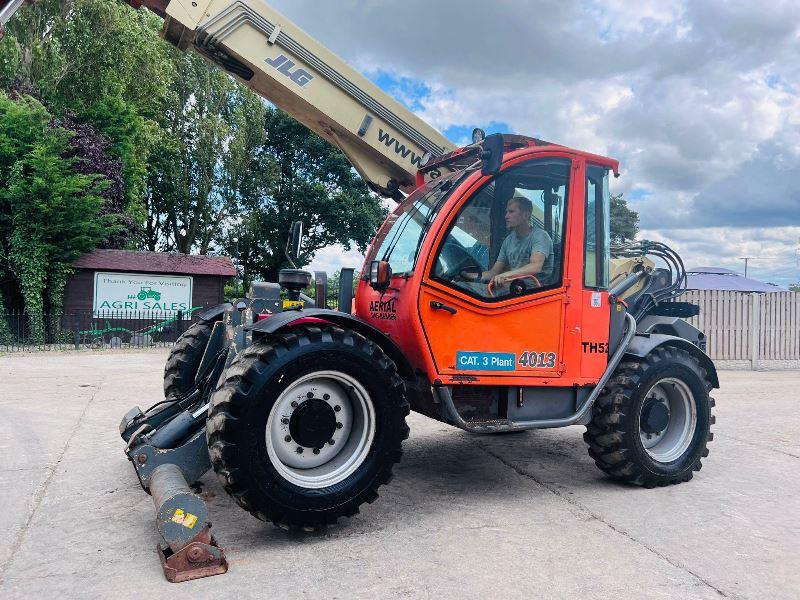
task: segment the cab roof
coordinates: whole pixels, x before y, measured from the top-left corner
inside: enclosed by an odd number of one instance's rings
[[[536,148],[540,151],[557,151],[566,152],[574,156],[582,158],[591,163],[606,167],[614,173],[615,177],[619,177],[619,161],[608,157],[578,150],[537,138],[513,134],[501,134],[504,144],[504,152],[508,153],[526,148]],[[432,159],[419,170],[421,175],[434,169],[446,166],[451,170],[456,170],[460,168],[465,168],[479,160],[480,154],[483,150],[483,141],[454,150],[454,151]]]

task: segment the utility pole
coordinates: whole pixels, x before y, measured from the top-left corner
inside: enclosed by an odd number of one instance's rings
[[[744,277],[747,278],[748,272],[748,261],[754,257],[740,257],[739,260],[744,260],[745,264],[745,268]]]

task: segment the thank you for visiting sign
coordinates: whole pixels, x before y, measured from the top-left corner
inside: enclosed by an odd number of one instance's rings
[[[193,279],[188,276],[168,276],[160,275],[96,272],[95,276],[93,310],[95,317],[112,316],[120,313],[153,312],[173,317],[178,311],[183,311],[185,319],[191,319],[189,312],[191,305]]]

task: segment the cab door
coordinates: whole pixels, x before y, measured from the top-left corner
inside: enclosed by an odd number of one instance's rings
[[[575,185],[578,163],[567,156],[547,156],[518,161],[453,205],[438,232],[426,264],[420,290],[418,310],[427,347],[437,374],[445,382],[514,383],[517,378],[547,380],[556,385],[565,372],[565,325],[568,319],[568,217],[575,193],[583,193],[583,185]],[[471,281],[474,273],[496,271],[534,270],[533,262],[542,262],[539,269],[506,285],[493,285],[484,281]]]

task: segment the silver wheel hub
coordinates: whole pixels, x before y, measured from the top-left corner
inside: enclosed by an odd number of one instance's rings
[[[659,462],[666,463],[676,460],[688,449],[694,436],[697,424],[697,410],[694,396],[687,384],[677,378],[666,378],[657,382],[646,394],[639,416],[639,431],[642,444],[649,456]]]
[[[375,434],[375,409],[369,394],[356,379],[342,372],[321,371],[306,375],[289,385],[272,406],[266,428],[266,445],[271,462],[281,475],[290,482],[301,487],[316,489],[336,484],[351,475],[366,460]]]

